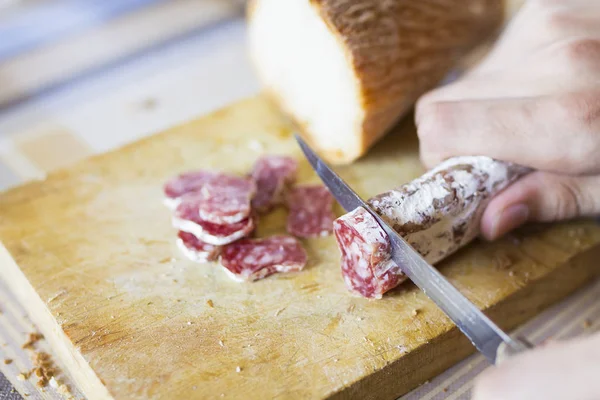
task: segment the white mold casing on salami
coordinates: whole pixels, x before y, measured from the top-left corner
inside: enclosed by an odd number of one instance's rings
[[[530,171],[528,168],[482,156],[465,156],[450,158],[422,176],[400,187],[371,198],[368,202],[374,210],[431,263],[436,263],[468,243],[478,236],[481,215],[491,198],[521,176]]]

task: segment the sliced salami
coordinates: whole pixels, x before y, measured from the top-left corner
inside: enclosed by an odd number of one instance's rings
[[[198,212],[199,216],[203,221],[210,222],[217,224],[229,224],[236,223],[245,219],[251,214],[251,200],[255,193],[256,189],[255,183],[252,179],[222,175],[211,179],[204,185],[200,191],[193,195],[184,197],[184,202],[196,202],[198,206]]]
[[[220,252],[220,247],[206,243],[200,240],[192,234],[187,232],[179,231],[177,242],[176,240],[177,245],[183,254],[192,261],[202,263],[216,260]]]
[[[192,234],[202,241],[214,245],[224,245],[249,235],[253,230],[255,226],[254,218],[250,217],[238,222],[230,224],[216,224],[202,220],[199,216],[198,208],[198,204],[193,202],[184,201],[176,208],[172,221],[173,226],[178,229]]]
[[[287,223],[287,231],[295,236],[305,238],[331,235],[333,229],[333,223],[335,216],[332,209],[333,205],[333,198],[327,188],[321,185],[303,185],[292,188],[288,193],[286,197],[286,201],[289,211]]]
[[[297,161],[290,157],[284,156],[271,156],[262,156],[255,164],[251,175],[256,183],[257,188],[257,192],[252,202],[252,207],[257,211],[263,213],[269,211],[275,206],[282,203],[284,199],[284,192],[288,185],[295,181],[298,167]]]
[[[531,169],[481,156],[473,157],[458,157],[447,160],[434,169],[407,184],[374,197],[368,201],[375,211],[385,220],[431,263],[436,263],[472,241],[479,233],[480,219],[485,207],[493,197],[512,182],[530,171]],[[348,283],[347,275],[350,279],[364,270],[363,265],[347,256],[349,254],[358,260],[371,259],[380,260],[382,255],[373,255],[370,249],[360,244],[364,242],[369,243],[372,237],[376,237],[383,232],[379,226],[359,225],[352,235],[345,233],[344,225],[349,225],[356,210],[339,218],[340,224],[336,224],[336,236],[343,255],[346,282],[351,290],[362,294],[361,290],[357,290],[352,282]],[[364,251],[364,255],[357,257],[359,247]],[[370,290],[366,289],[362,291],[368,294]],[[343,231],[338,235],[338,228]]]
[[[179,204],[181,200],[181,197],[189,193],[197,192],[207,183],[212,179],[221,175],[217,172],[205,170],[199,170],[197,171],[192,171],[181,174],[171,179],[164,185],[165,205],[174,210]]]
[[[307,255],[299,241],[293,237],[280,235],[262,239],[243,239],[224,247],[221,254],[221,264],[233,279],[239,281],[255,281],[264,278],[277,272],[289,272],[302,270],[307,263]]]
[[[381,298],[383,294],[393,288],[406,279],[405,275],[390,258],[390,245],[386,234],[373,217],[362,207],[357,209],[337,219],[334,223],[334,231],[342,256],[342,274],[347,287],[353,292],[367,298]]]

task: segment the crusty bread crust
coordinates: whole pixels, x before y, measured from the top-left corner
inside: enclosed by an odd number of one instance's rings
[[[346,54],[347,64],[358,82],[360,98],[355,100],[363,111],[353,132],[321,132],[311,130],[310,124],[298,119],[295,112],[289,105],[289,100],[279,95],[276,87],[269,87],[281,107],[295,120],[305,133],[305,137],[331,162],[339,164],[352,162],[363,154],[389,130],[411,107],[419,96],[439,83],[464,54],[495,32],[503,20],[503,1],[489,0],[307,0],[327,26]],[[340,149],[323,148],[319,139],[327,135],[353,135],[347,146]],[[253,11],[261,0],[252,0],[249,6],[249,16],[251,24]]]

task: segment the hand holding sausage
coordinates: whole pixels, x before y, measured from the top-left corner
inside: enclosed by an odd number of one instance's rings
[[[430,167],[449,157],[460,155],[484,155],[538,169],[514,184],[490,202],[482,218],[481,231],[487,239],[494,239],[529,220],[550,221],[600,214],[600,2],[593,0],[558,1],[546,0],[532,0],[527,2],[488,57],[475,69],[455,83],[427,94],[418,102],[416,118],[423,162]]]

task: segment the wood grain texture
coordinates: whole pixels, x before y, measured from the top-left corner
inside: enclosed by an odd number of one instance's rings
[[[391,398],[402,394],[466,356],[473,349],[440,311],[411,284],[405,284],[377,302],[349,296],[340,277],[339,254],[332,237],[304,241],[312,262],[302,273],[276,276],[249,285],[232,282],[216,264],[197,265],[185,260],[175,247],[169,212],[162,204],[162,182],[174,174],[191,168],[217,168],[244,174],[262,153],[290,154],[301,160],[300,182],[318,181],[291,138],[291,127],[262,96],[242,102],[204,118],[49,175],[47,179],[17,188],[0,195],[0,239],[4,247],[0,276],[10,284],[88,399],[108,399],[227,398]],[[600,251],[600,228],[590,220],[555,225],[529,227],[498,243],[474,243],[438,266],[467,297],[489,312],[503,327],[513,327],[600,273],[597,262]],[[406,122],[356,164],[338,170],[365,198],[421,175],[413,126]],[[262,236],[285,231],[285,211],[279,210],[260,221],[258,234]]]

